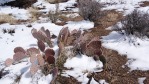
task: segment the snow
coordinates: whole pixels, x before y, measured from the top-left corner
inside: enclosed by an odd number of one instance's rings
[[[29,19],[29,12],[27,10],[23,9],[16,8],[8,6],[0,6],[0,15],[1,13],[4,14],[9,14],[13,16],[14,18],[22,20],[26,20]]]
[[[103,79],[98,82],[101,84],[110,84],[108,83],[104,80]]]
[[[121,12],[125,15],[129,14],[135,9],[141,9],[143,8],[139,6],[140,3],[144,1],[148,1],[146,0],[96,0],[98,1],[105,4],[108,3],[106,6],[107,7],[102,8],[105,10],[109,10],[116,9],[116,11],[120,11]]]
[[[138,83],[140,84],[144,84],[143,81],[147,78],[145,77],[141,77],[143,78],[138,78]]]
[[[0,27],[0,47],[1,45],[0,52],[1,50],[0,54],[2,55],[0,58],[0,59],[4,61],[5,60],[8,58],[12,58],[14,53],[13,50],[16,47],[20,46],[24,48],[25,49],[27,49],[31,47],[37,47],[37,41],[31,34],[31,29],[34,28],[38,30],[42,27],[46,28],[44,29],[49,29],[51,33],[56,34],[54,35],[58,36],[60,30],[64,27],[68,27],[70,29],[68,30],[79,29],[83,29],[81,30],[92,28],[94,25],[94,23],[89,21],[83,21],[85,20],[78,22],[69,22],[65,25],[63,26],[59,26],[54,24],[50,22],[42,23],[35,22],[33,23],[28,23],[32,25],[32,27],[27,27],[28,24],[25,24],[11,25],[7,23],[8,24],[1,24]],[[33,84],[38,82],[40,84],[49,84],[52,78],[52,75],[50,74],[47,76],[42,75],[41,72],[37,73],[35,77],[33,77],[30,75],[29,68],[31,66],[29,62],[27,61],[25,62],[14,65],[12,65],[6,69],[9,70],[10,70],[12,74],[9,74],[5,77],[1,79],[0,78],[0,82],[2,82],[6,84],[9,84],[13,83],[16,78],[16,74],[19,75],[21,75],[20,84]],[[89,63],[91,67],[86,67],[85,69],[93,71],[93,69],[97,67],[98,65],[101,69],[102,68],[102,64],[101,62],[97,62],[97,63],[91,58],[83,57],[82,60],[84,60],[84,63],[90,62],[92,63]],[[12,35],[8,34],[8,33],[3,34],[2,30],[4,29],[15,29],[15,33]],[[58,47],[56,43],[56,39],[54,40],[53,40],[55,45],[53,49],[56,51],[58,51]],[[79,73],[83,75],[84,77],[87,75],[82,74],[82,71],[80,68]],[[68,63],[74,64],[73,61],[68,61]],[[81,77],[80,81],[83,81],[83,77],[82,79]],[[81,60],[81,58],[79,59],[78,57],[78,60]],[[95,82],[93,79],[92,82]],[[77,66],[79,65],[75,65],[73,66]],[[88,80],[88,78],[85,79]],[[73,70],[72,72],[74,73]],[[5,81],[8,80],[10,81]],[[86,64],[85,66],[87,66]]]
[[[8,2],[14,1],[16,0],[1,0],[0,3],[0,5]]]
[[[79,56],[78,54],[78,56],[71,58],[67,59],[65,64],[63,65],[68,68],[68,69],[73,68],[73,70],[65,70],[63,73],[63,75],[67,77],[72,76],[78,80],[78,81],[84,83],[82,84],[86,84],[87,83],[89,79],[88,80],[87,75],[88,73],[97,72],[101,72],[102,70],[103,65],[101,61],[93,61],[95,60],[91,57],[85,56],[87,55],[83,55]],[[94,80],[91,82],[95,82],[92,84],[99,84]]]
[[[42,11],[46,12],[50,10],[51,11],[55,11],[56,9],[56,5],[55,4],[51,4],[46,1],[42,0],[38,0],[38,2],[36,2],[33,6],[41,8],[46,8],[40,11]],[[76,4],[75,0],[70,0],[67,2],[59,3],[59,10],[66,10],[66,7],[71,7],[75,2]],[[74,13],[76,9],[77,11],[77,8],[72,9],[72,10]]]
[[[135,59],[133,60],[132,61],[127,63],[127,64],[131,69],[132,70],[137,70],[135,69],[142,70],[149,70],[149,64],[148,66],[149,60],[149,52],[146,50],[149,50],[149,39],[144,39],[144,40],[137,38],[129,37],[131,38],[129,38],[114,31],[112,32],[107,36],[103,36],[103,40],[102,38],[103,43],[102,45],[107,48],[118,51],[119,53],[119,54],[123,55],[127,55],[127,58],[131,59]]]
[[[14,53],[13,50],[16,47],[20,46],[24,48],[25,49],[27,49],[31,47],[37,47],[37,41],[31,34],[31,29],[35,28],[35,29],[39,30],[42,26],[43,28],[51,30],[49,31],[57,36],[58,36],[60,30],[65,27],[68,27],[71,32],[74,29],[82,30],[89,29],[94,27],[94,23],[89,21],[84,20],[75,22],[76,21],[71,21],[67,22],[67,24],[63,26],[59,26],[54,24],[47,20],[49,18],[41,18],[40,16],[40,20],[33,23],[31,23],[27,22],[23,24],[11,25],[9,23],[3,24],[0,25],[0,55],[1,53],[0,60],[2,64],[7,58],[12,58]],[[135,38],[131,37],[131,39],[126,36],[117,33],[117,32],[113,31],[107,36],[103,36],[102,43],[103,41],[102,45],[107,48],[118,51],[120,55],[127,55],[128,60],[129,61],[125,64],[132,69],[130,70],[149,70],[149,56],[148,58],[149,52],[146,50],[149,50],[149,39],[143,39]],[[103,66],[101,62],[99,61],[94,61],[92,57],[88,57],[84,55],[78,55],[75,57],[67,59],[66,63],[63,65],[67,68],[71,69],[73,70],[64,70],[62,75],[68,77],[73,77],[83,84],[87,83],[89,79],[87,77],[88,74],[94,72],[101,72]],[[19,84],[49,84],[52,79],[52,75],[50,74],[46,76],[43,75],[40,70],[33,76],[31,76],[30,72],[29,72],[31,64],[27,59],[26,61],[15,65],[11,65],[10,67],[7,67],[4,69],[10,71],[10,73],[6,75],[1,79],[0,78],[0,83],[7,84],[12,84],[17,77],[17,76],[21,75],[21,80],[20,78]],[[102,9],[104,10],[115,9],[121,12],[125,15],[129,14],[130,13],[135,9],[142,10],[140,11],[147,12],[149,8],[149,7],[139,7],[140,2],[145,1],[147,0],[100,0],[100,2],[105,3],[111,3]],[[0,6],[0,13],[13,15],[12,16],[15,18],[21,20],[26,20],[30,19],[30,15],[28,10],[15,7],[5,6]],[[44,0],[37,0],[39,1],[34,4],[33,3],[33,7],[38,8],[44,8],[39,10],[39,11],[48,13],[50,11],[55,11],[56,9],[56,5],[55,4],[51,4],[47,2]],[[59,10],[66,10],[67,7],[71,7],[75,2],[76,4],[75,0],[69,0],[68,2],[64,2],[59,4]],[[4,29],[15,29],[15,34],[11,35],[7,33],[3,34],[2,30]],[[73,17],[78,16],[76,12],[78,12],[78,8],[73,8],[68,12],[75,12],[74,14],[66,15],[68,17]],[[104,80],[102,80],[96,81],[92,78],[91,83],[92,84],[109,84]],[[57,54],[58,48],[57,43],[57,39],[53,39],[54,43],[54,47],[53,48],[56,52]],[[145,77],[137,79],[139,83],[142,84],[145,79]],[[1,4],[14,0],[1,0],[0,3]],[[32,25],[32,27],[27,27],[28,23]],[[5,67],[3,66],[5,65],[1,65],[0,70]]]

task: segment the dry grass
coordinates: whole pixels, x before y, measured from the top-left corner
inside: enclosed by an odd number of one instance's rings
[[[109,10],[107,11],[103,11],[105,14],[102,18],[95,22],[95,26],[99,26],[99,25],[105,28],[106,28],[110,26],[114,25],[123,18],[123,17],[122,13],[118,12],[114,10]]]
[[[45,0],[48,2],[52,4],[56,3],[57,0]]]
[[[38,19],[41,15],[41,14],[37,8],[31,7],[27,9],[31,15],[31,22],[37,21]]]
[[[0,24],[6,23],[15,24],[17,23],[17,20],[10,15],[1,13],[0,16]]]

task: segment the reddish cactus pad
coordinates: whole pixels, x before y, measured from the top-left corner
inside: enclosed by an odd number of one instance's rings
[[[55,55],[55,51],[52,49],[46,49],[45,51],[45,55],[48,56],[54,56]]]
[[[55,58],[52,56],[48,56],[47,61],[49,64],[54,64],[55,62]]]
[[[37,60],[37,56],[35,54],[30,57],[30,61],[31,63],[35,63]]]
[[[31,56],[32,55],[36,54],[40,54],[40,51],[36,48],[30,48],[28,49],[27,50],[27,55]]]
[[[14,53],[21,52],[26,53],[26,51],[21,47],[17,47],[14,49]]]
[[[47,38],[51,39],[50,32],[48,29],[45,31]]]
[[[37,55],[38,63],[40,66],[43,66],[45,62],[42,56],[41,55]]]
[[[39,40],[38,41],[37,43],[39,48],[43,53],[45,49],[45,45],[43,41]]]
[[[8,58],[7,60],[6,58],[5,65],[5,66],[9,67],[11,65],[13,65],[11,64],[15,61],[12,59]]]
[[[13,59],[14,61],[18,61],[23,60],[21,59],[28,57],[22,52],[18,52],[13,55]]]
[[[38,65],[31,65],[30,72],[33,76],[38,70]]]

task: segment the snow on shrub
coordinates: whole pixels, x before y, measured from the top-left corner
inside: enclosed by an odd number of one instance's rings
[[[119,26],[118,24],[113,27],[120,33],[125,34],[128,36],[132,35],[138,37],[143,38],[141,37],[148,36],[149,38],[148,30],[149,32],[149,14],[143,12],[141,11],[135,10],[130,14],[126,15],[125,18],[120,21],[121,24]]]
[[[90,19],[88,20],[93,21],[97,21],[101,16],[101,11],[102,13],[101,9],[102,5],[98,2],[95,0],[78,0],[78,2],[79,14],[86,20]]]

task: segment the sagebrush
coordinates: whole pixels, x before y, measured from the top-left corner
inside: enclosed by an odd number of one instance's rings
[[[128,36],[132,35],[133,36],[143,38],[141,37],[148,36],[149,38],[149,33],[148,35],[149,29],[149,14],[142,12],[143,11],[134,10],[130,15],[129,13],[126,17],[125,15],[125,18],[120,21],[120,25],[115,25],[114,28],[119,32],[127,35]]]
[[[78,3],[79,13],[85,20],[96,21],[100,18],[102,14],[101,13],[102,4],[101,4],[95,0],[78,0]]]

